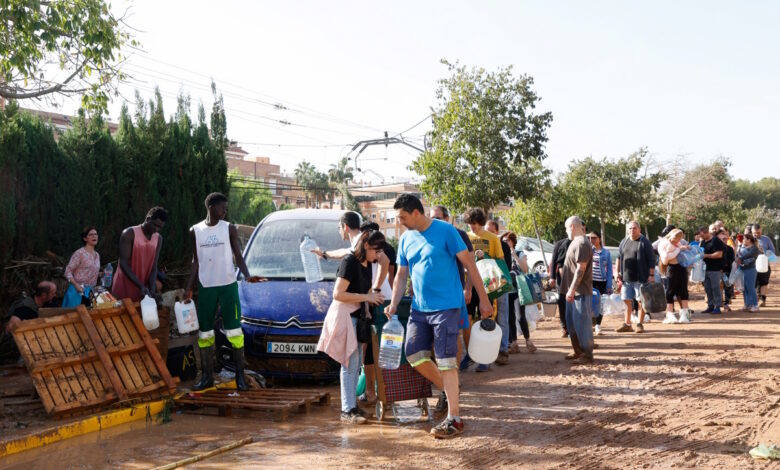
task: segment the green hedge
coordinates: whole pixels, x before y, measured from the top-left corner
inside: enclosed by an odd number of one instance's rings
[[[0,115],[0,235],[0,267],[10,260],[32,255],[41,256],[48,250],[66,259],[81,245],[80,232],[85,225],[96,225],[101,238],[98,248],[103,262],[117,259],[119,235],[124,227],[141,223],[148,209],[158,204],[169,210],[169,220],[162,234],[165,240],[161,257],[167,261],[187,259],[191,251],[187,228],[205,216],[203,201],[208,192],[219,191],[228,194],[229,190],[224,152],[224,135],[211,137],[202,108],[197,123],[192,122],[181,101],[176,116],[167,121],[164,116],[161,98],[159,94],[147,104],[140,101],[133,119],[125,106],[122,110],[118,133],[112,138],[105,122],[99,118],[87,119],[82,115],[75,119],[73,127],[56,140],[54,129],[41,119],[21,110],[13,102]]]

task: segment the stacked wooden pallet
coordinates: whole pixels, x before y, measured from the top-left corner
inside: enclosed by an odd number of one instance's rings
[[[302,412],[309,412],[312,404],[327,405],[330,399],[330,393],[313,390],[287,389],[259,389],[243,391],[229,390],[211,390],[203,393],[192,393],[181,396],[175,400],[177,406],[185,408],[191,407],[202,408],[216,408],[221,416],[230,416],[234,408],[265,412],[275,414],[282,419],[287,419],[290,413],[295,411]]]
[[[174,394],[177,382],[170,374],[153,340],[145,328],[135,305],[126,298],[120,307],[88,311],[82,306],[72,313],[22,322],[13,334],[18,347],[45,408],[49,414],[57,416],[77,414],[111,405],[121,401],[138,400],[144,401]]]

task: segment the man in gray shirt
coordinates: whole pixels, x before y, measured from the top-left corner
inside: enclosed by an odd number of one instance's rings
[[[567,250],[565,260],[561,272],[561,292],[566,292],[566,323],[574,352],[565,358],[573,360],[577,363],[589,363],[593,361],[593,355],[594,343],[592,329],[592,294],[593,290],[592,279],[592,261],[593,253],[591,244],[585,236],[585,228],[581,219],[576,216],[571,216],[566,220],[565,225],[568,237],[571,241]]]
[[[642,234],[639,222],[632,221],[627,224],[628,235],[620,244],[617,270],[618,274],[617,285],[621,292],[621,297],[625,302],[627,306],[624,325],[616,329],[616,332],[629,332],[634,330],[631,325],[631,316],[633,312],[633,300],[640,300],[640,288],[653,277],[655,265],[655,254],[650,241]],[[645,312],[640,301],[638,321],[635,332],[640,333],[644,332],[643,324]]]

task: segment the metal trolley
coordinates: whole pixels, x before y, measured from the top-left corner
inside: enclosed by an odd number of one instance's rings
[[[394,420],[398,423],[398,407],[396,402],[416,399],[418,407],[421,411],[421,416],[432,420],[428,398],[432,397],[432,391],[431,382],[416,371],[408,362],[403,351],[400,368],[393,370],[380,369],[378,365],[379,351],[379,341],[381,337],[382,328],[388,320],[383,311],[384,306],[379,306],[373,310],[372,347],[378,373],[376,375],[378,400],[376,404],[376,417],[378,421],[383,421],[388,410],[392,408]],[[404,297],[398,307],[397,314],[399,321],[406,327],[410,315],[411,297]]]

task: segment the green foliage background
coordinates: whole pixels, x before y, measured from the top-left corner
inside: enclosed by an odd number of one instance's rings
[[[202,108],[197,122],[192,122],[187,112],[186,100],[181,99],[176,116],[166,121],[160,96],[158,92],[147,104],[139,99],[135,115],[131,117],[127,107],[123,108],[116,137],[112,137],[105,122],[98,117],[87,120],[82,113],[75,121],[73,127],[56,140],[53,128],[44,121],[21,110],[12,102],[0,116],[0,197],[0,267],[12,260],[31,255],[44,255],[47,250],[67,259],[74,250],[81,246],[80,232],[84,226],[95,225],[101,238],[98,248],[103,263],[116,260],[118,256],[118,241],[122,228],[143,222],[147,210],[158,204],[169,210],[169,219],[162,233],[165,241],[162,253],[163,261],[185,259],[191,251],[187,228],[205,216],[203,201],[207,194],[214,191],[229,193],[224,148],[217,143],[225,141],[224,131],[209,133]],[[218,121],[225,119],[221,108],[214,106]]]

